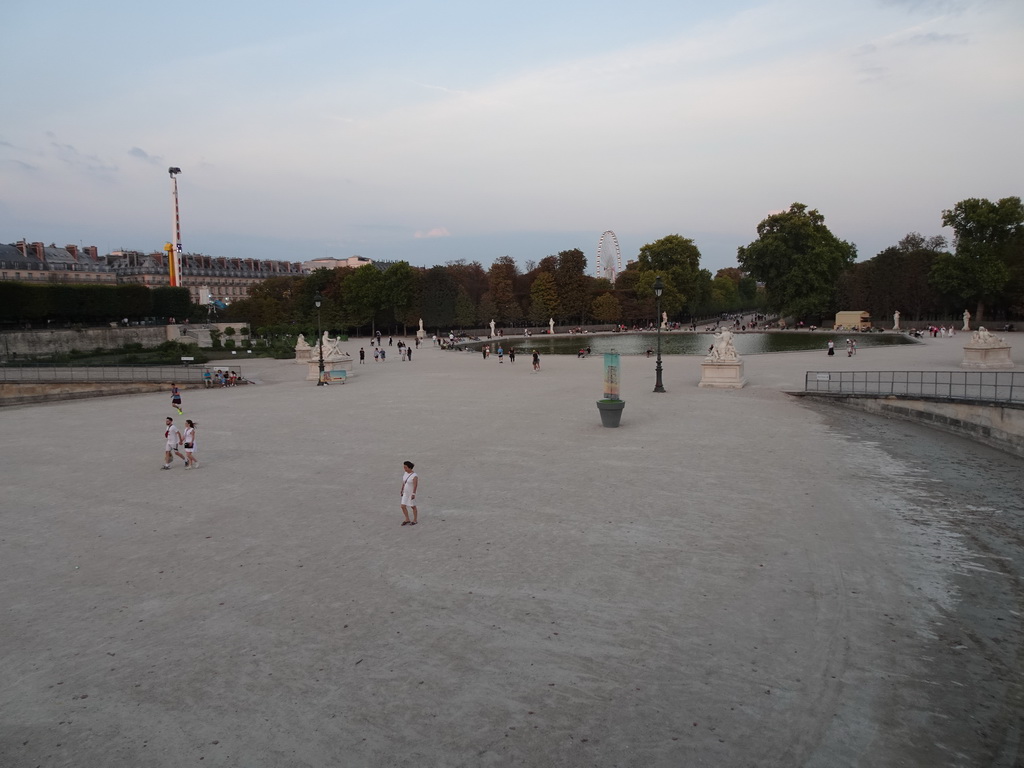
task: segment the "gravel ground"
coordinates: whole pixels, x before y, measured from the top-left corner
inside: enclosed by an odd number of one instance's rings
[[[1015,766],[1021,764],[1022,484],[1019,459],[938,432],[789,398],[807,369],[955,369],[961,355],[955,339],[929,343],[832,359],[819,352],[746,357],[747,388],[737,391],[699,389],[699,357],[665,359],[665,394],[653,394],[653,360],[622,359],[623,426],[600,427],[601,360],[549,356],[536,374],[523,353],[515,363],[423,348],[412,361],[359,365],[347,384],[316,388],[294,362],[245,361],[256,386],[184,392],[185,417],[170,411],[166,392],[0,410],[6,479],[0,510],[0,766]],[[160,471],[165,415],[198,420],[201,469]],[[397,495],[406,458],[420,472],[420,525],[402,527]]]

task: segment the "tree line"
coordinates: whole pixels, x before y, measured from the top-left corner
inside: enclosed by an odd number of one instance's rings
[[[967,199],[942,212],[942,223],[954,231],[953,251],[944,237],[912,233],[867,261],[855,264],[856,246],[835,237],[825,225],[823,215],[796,202],[787,210],[767,217],[758,227],[758,240],[737,250],[739,266],[763,285],[768,307],[781,315],[821,322],[838,309],[867,311],[875,318],[889,318],[897,309],[908,321],[957,317],[969,307],[977,323],[987,318],[1017,319],[1024,314],[1024,208],[1019,197],[1008,197],[995,202],[976,198]]]
[[[660,274],[666,287],[661,300],[662,310],[679,319],[734,310],[755,304],[757,283],[736,269],[721,270],[715,277],[700,267],[700,253],[693,241],[674,234],[642,247],[637,259],[612,282],[587,275],[586,255],[579,249],[566,250],[520,269],[512,257],[498,257],[487,270],[478,262],[457,261],[422,269],[400,261],[382,270],[371,264],[357,268],[319,269],[306,276],[273,277],[251,288],[249,297],[234,303],[224,313],[224,319],[246,322],[256,331],[299,325],[305,328],[316,326],[315,295],[321,295],[320,322],[323,328],[337,331],[416,328],[421,318],[425,328],[437,331],[485,327],[491,320],[503,327],[546,326],[551,319],[561,325],[606,324],[647,325],[656,319],[656,300],[652,287],[655,277]]]
[[[575,248],[528,263],[523,271],[508,255],[498,258],[486,269],[478,262],[457,261],[422,269],[401,261],[382,269],[372,264],[357,268],[319,269],[308,275],[272,277],[252,287],[249,296],[230,305],[217,319],[247,323],[253,330],[278,329],[282,334],[316,327],[315,295],[321,295],[320,326],[338,332],[383,329],[403,332],[420,321],[431,331],[485,327],[492,320],[503,327],[545,327],[551,318],[559,325],[618,324],[643,327],[658,320],[653,282],[660,275],[665,287],[660,304],[671,320],[685,323],[743,309],[764,310],[822,326],[836,310],[863,310],[878,318],[888,318],[898,309],[906,320],[954,318],[970,307],[976,320],[1024,316],[1024,209],[1018,196],[996,200],[969,198],[942,212],[942,223],[955,233],[951,251],[944,237],[912,233],[867,261],[856,263],[856,246],[833,235],[822,214],[800,202],[766,218],[757,227],[757,239],[737,251],[738,266],[719,270],[714,276],[700,265],[702,255],[693,240],[674,233],[644,246],[614,282],[588,275],[585,254]],[[189,304],[186,289],[1,282],[0,319],[6,322],[95,322],[146,317],[205,318],[208,308]]]
[[[2,281],[0,285],[0,322],[17,324],[21,326],[51,322],[63,324],[93,324],[120,321],[125,318],[135,321],[145,318],[165,319],[169,317],[188,318],[195,308],[191,303],[188,290],[184,288],[161,287],[151,288],[138,284],[118,285],[75,284],[56,283],[40,284],[10,281]]]

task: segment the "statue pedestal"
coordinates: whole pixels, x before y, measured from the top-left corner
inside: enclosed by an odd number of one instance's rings
[[[699,383],[699,387],[716,388],[742,388],[747,383],[744,374],[744,365],[742,359],[733,361],[706,361],[701,364],[701,379]]]
[[[324,366],[325,374],[335,371],[344,371],[347,377],[352,375],[353,371],[352,365],[353,359],[349,356],[344,357],[331,360],[324,359]],[[319,377],[319,356],[309,360],[306,381],[317,381]]]
[[[961,363],[961,368],[984,369],[1004,369],[1013,368],[1014,364],[1010,357],[1011,346],[1005,344],[995,345],[980,345],[966,344],[964,348],[964,357]]]
[[[313,354],[314,350],[313,348],[300,348],[296,347],[295,354],[296,352],[295,361],[296,364],[304,364],[308,362],[311,356],[313,357],[315,362],[318,364],[318,356]]]

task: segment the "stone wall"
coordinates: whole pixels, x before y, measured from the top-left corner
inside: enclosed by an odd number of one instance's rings
[[[915,398],[891,396],[851,395],[795,392],[795,395],[832,402],[875,414],[918,422],[975,440],[1019,456],[1024,457],[1024,404],[999,404],[986,401]]]
[[[115,349],[129,343],[139,343],[145,348],[157,347],[170,338],[167,327],[177,330],[177,326],[131,326],[127,328],[102,327],[79,329],[63,329],[20,331],[6,331],[0,334],[0,360],[9,362],[57,353],[68,353],[73,349],[81,351],[90,351],[98,347],[105,349]]]

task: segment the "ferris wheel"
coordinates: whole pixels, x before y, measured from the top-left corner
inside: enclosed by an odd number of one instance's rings
[[[596,267],[597,277],[607,278],[610,282],[614,283],[618,273],[622,271],[621,255],[618,241],[614,231],[608,230],[603,233],[599,240],[597,251]]]

